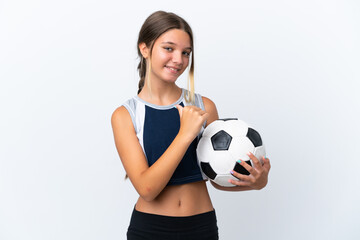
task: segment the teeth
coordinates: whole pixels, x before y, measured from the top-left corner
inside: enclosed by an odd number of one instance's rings
[[[179,70],[171,67],[167,67],[170,69],[174,71],[178,71]]]

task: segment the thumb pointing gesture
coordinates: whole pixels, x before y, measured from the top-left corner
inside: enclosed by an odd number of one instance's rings
[[[181,119],[182,115],[183,107],[182,106],[178,104],[178,105],[175,106],[177,109],[179,113]]]

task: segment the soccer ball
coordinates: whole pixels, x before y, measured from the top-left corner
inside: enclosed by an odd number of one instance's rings
[[[197,154],[198,162],[203,174],[211,180],[221,186],[229,187],[234,185],[228,182],[229,179],[239,180],[229,172],[233,170],[242,174],[249,175],[249,172],[236,161],[240,159],[247,162],[249,165],[253,166],[253,162],[247,154],[249,152],[253,153],[263,165],[262,157],[265,156],[265,148],[259,133],[244,122],[235,118],[231,118],[227,119],[220,119],[213,122],[205,128],[198,143],[197,150]]]

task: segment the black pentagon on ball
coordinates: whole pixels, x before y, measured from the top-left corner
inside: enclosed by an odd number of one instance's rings
[[[201,162],[201,164],[200,165],[203,172],[207,176],[211,179],[214,180],[217,175],[210,165],[209,163]]]
[[[261,146],[262,144],[262,140],[260,134],[255,130],[251,128],[248,128],[247,136],[251,142],[252,142],[255,147]]]
[[[235,171],[241,174],[245,175],[249,175],[250,173],[242,166],[238,163],[237,162],[234,168],[234,172]],[[244,161],[251,166],[252,166],[251,162],[249,159],[248,161]]]
[[[218,132],[211,137],[211,140],[213,148],[215,151],[224,150],[228,150],[231,142],[232,138],[228,133],[223,130],[222,130]]]

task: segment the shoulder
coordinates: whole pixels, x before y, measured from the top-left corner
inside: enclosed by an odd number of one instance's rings
[[[218,119],[219,119],[218,112],[215,103],[210,99],[206,97],[202,96],[202,100],[205,108],[205,110],[209,115],[209,117],[207,121],[206,126],[210,124],[212,122]]]
[[[123,105],[114,110],[111,117],[111,123],[113,127],[117,127],[124,126],[129,125],[125,123],[130,123],[132,122],[130,114],[126,107]]]
[[[127,100],[121,105],[117,108],[116,108],[112,114],[111,120],[116,119],[124,117],[130,114],[131,116],[132,109],[135,109],[136,107],[136,103],[134,98],[131,98]]]
[[[216,106],[214,102],[210,99],[204,96],[202,96],[202,99],[205,109],[208,111],[216,110]]]
[[[127,115],[129,115],[129,112],[128,111],[124,105],[119,106],[121,107],[116,108],[112,114],[111,119],[113,120],[117,120],[126,116]]]
[[[135,118],[134,120],[136,108],[136,100],[132,97],[119,107],[115,109],[113,113],[112,112],[111,121],[112,125],[116,127],[126,127],[126,128],[130,127],[131,123],[135,124]]]

